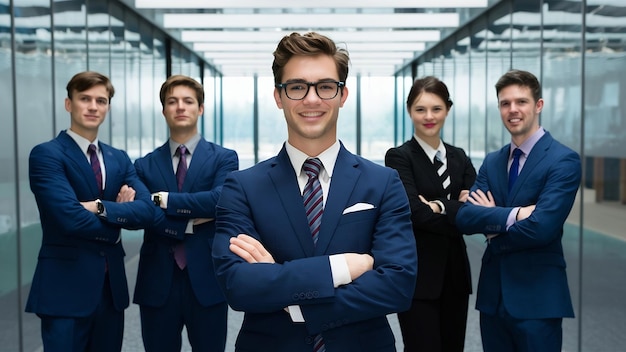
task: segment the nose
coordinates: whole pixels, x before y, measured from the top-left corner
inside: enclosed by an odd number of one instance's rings
[[[91,99],[89,103],[88,109],[89,108],[91,110],[97,110],[98,106],[96,99]]]
[[[321,99],[318,95],[315,86],[309,86],[308,92],[306,94],[304,98],[305,101],[311,101],[316,102]]]

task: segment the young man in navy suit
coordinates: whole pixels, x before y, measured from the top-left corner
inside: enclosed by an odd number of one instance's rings
[[[503,123],[511,136],[511,142],[498,151],[488,154],[481,167],[476,182],[470,191],[470,197],[457,214],[457,227],[466,233],[484,233],[489,241],[483,257],[478,287],[476,308],[480,311],[480,322],[484,351],[562,351],[562,318],[574,316],[566,275],[566,266],[561,243],[564,223],[572,207],[581,179],[581,165],[579,155],[554,139],[539,123],[539,116],[544,104],[541,94],[541,87],[535,75],[525,71],[513,70],[503,75],[496,84],[498,105]]]
[[[154,223],[146,229],[140,257],[134,300],[140,307],[143,343],[146,351],[180,351],[182,342],[181,334],[185,325],[192,350],[212,352],[224,351],[227,331],[227,305],[216,280],[211,257],[211,246],[215,230],[215,207],[225,179],[230,172],[238,169],[238,158],[236,152],[221,147],[202,138],[198,131],[198,120],[203,113],[204,91],[200,83],[187,76],[175,75],[167,79],[161,87],[160,96],[165,120],[169,128],[170,138],[165,144],[134,163],[140,178],[152,193],[154,202],[158,208]]]
[[[236,343],[236,351],[309,352],[313,351],[344,352],[395,352],[395,340],[385,315],[407,309],[411,302],[417,269],[417,257],[411,224],[409,202],[397,172],[381,166],[348,152],[337,138],[337,114],[349,95],[345,84],[348,73],[349,58],[345,50],[337,48],[332,40],[316,33],[294,34],[283,37],[274,54],[273,68],[275,83],[274,98],[279,109],[283,110],[289,137],[278,155],[249,169],[233,173],[226,179],[216,213],[216,232],[213,251],[217,277],[229,304],[236,310],[246,312]]]
[[[127,154],[98,140],[98,130],[109,110],[114,89],[109,79],[98,72],[80,72],[68,82],[65,106],[71,117],[70,129],[60,132],[57,138],[34,147],[29,157],[29,170],[30,184],[39,210],[43,236],[36,269],[25,311],[35,313],[40,317],[44,350],[61,352],[74,351],[121,351],[124,320],[123,310],[129,305],[129,300],[120,232],[122,228],[135,229],[147,226],[153,219],[154,208],[150,201],[150,194],[138,178]]]

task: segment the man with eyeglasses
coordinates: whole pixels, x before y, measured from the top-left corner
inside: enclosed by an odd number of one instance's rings
[[[316,33],[293,33],[282,39],[274,53],[273,69],[275,82],[274,97],[278,108],[283,110],[288,130],[288,139],[278,155],[246,170],[234,172],[226,179],[216,211],[216,233],[213,245],[213,257],[218,281],[232,308],[246,312],[237,340],[236,351],[308,352],[313,351],[396,352],[395,339],[385,315],[409,309],[417,272],[417,257],[411,225],[408,198],[396,171],[373,163],[347,151],[337,137],[338,112],[348,98],[346,83],[349,59],[346,51],[338,48],[331,39]]]

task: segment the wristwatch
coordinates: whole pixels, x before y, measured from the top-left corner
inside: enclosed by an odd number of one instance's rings
[[[153,203],[157,206],[160,206],[162,197],[160,192],[159,192],[152,195],[152,199]]]
[[[100,199],[96,199],[95,201],[97,208],[97,215],[102,215],[104,212],[104,206],[101,200]]]

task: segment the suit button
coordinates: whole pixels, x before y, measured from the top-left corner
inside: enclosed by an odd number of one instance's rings
[[[104,251],[101,251],[99,252],[100,256],[104,256],[102,257],[106,256],[106,253]]]
[[[306,298],[308,299],[312,299],[313,297],[313,293],[309,292],[306,293]]]
[[[298,296],[299,297],[297,293],[292,295],[292,299],[295,301],[299,300]]]
[[[314,342],[314,338],[311,336],[307,336],[305,339],[305,344],[309,344],[309,345],[313,343]]]

